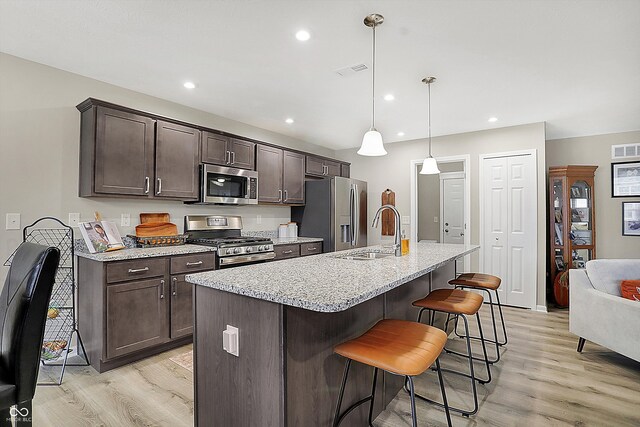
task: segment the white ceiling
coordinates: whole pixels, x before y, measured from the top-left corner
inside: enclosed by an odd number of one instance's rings
[[[640,0],[570,1],[328,1],[258,1],[26,0],[14,1],[0,0],[0,51],[214,113],[334,149],[358,146],[370,124],[371,76],[370,69],[345,78],[334,71],[361,63],[371,66],[371,31],[361,23],[367,13],[383,13],[386,22],[378,29],[377,127],[387,142],[420,138],[426,136],[426,87],[419,81],[428,74],[438,76],[432,88],[432,134],[441,135],[542,121],[547,121],[547,139],[640,129]],[[297,41],[293,34],[303,27],[312,34],[307,43]],[[190,92],[181,85],[187,80],[195,81],[198,87]],[[397,98],[389,103],[381,97],[390,92]],[[286,116],[296,119],[293,125],[284,124]],[[486,122],[491,115],[500,118],[495,124]]]

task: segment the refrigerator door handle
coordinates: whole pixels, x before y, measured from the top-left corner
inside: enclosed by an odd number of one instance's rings
[[[353,183],[350,187],[349,213],[349,220],[350,224],[349,225],[350,234],[349,238],[351,247],[355,245],[354,237],[355,239],[354,226],[354,222],[355,200],[355,193]]]
[[[353,241],[353,246],[358,246],[359,242],[359,232],[360,234],[359,225],[360,209],[358,184],[353,184],[353,190],[354,198],[353,196],[354,206],[354,210],[352,226],[354,236]]]

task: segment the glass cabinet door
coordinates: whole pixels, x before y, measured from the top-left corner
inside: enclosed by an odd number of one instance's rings
[[[571,242],[571,247],[572,267],[577,268],[584,268],[584,264],[592,258],[593,238],[593,218],[592,187],[585,181],[579,180],[573,182],[569,190],[570,200],[570,227],[569,238]]]

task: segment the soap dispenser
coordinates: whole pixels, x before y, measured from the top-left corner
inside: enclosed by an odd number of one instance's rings
[[[408,254],[409,252],[409,239],[408,239],[404,230],[402,230],[401,237],[401,252],[403,256]]]

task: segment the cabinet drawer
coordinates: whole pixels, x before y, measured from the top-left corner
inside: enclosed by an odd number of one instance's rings
[[[322,253],[322,242],[313,242],[309,243],[304,243],[300,245],[300,256],[304,256],[318,254]]]
[[[300,244],[292,244],[290,245],[282,245],[274,246],[275,258],[276,260],[283,259],[299,257],[300,255]]]
[[[145,278],[160,276],[164,275],[166,271],[166,265],[167,259],[163,257],[161,258],[149,258],[118,262],[108,263],[106,268],[107,272],[107,283],[117,282]]]
[[[170,270],[171,274],[180,274],[215,269],[215,255],[212,253],[200,253],[192,255],[180,256],[175,256],[171,258],[170,265]]]

